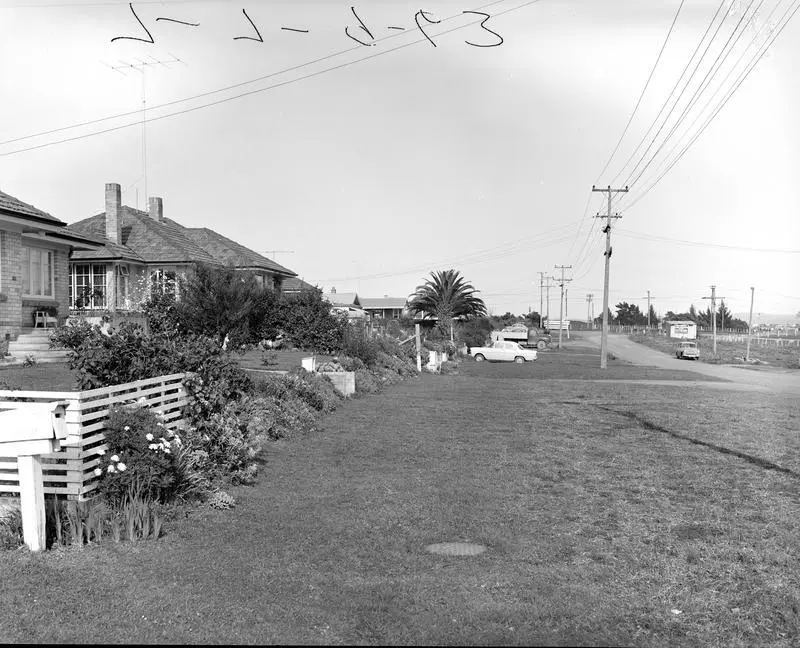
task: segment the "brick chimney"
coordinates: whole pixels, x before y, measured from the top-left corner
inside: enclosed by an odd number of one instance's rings
[[[121,188],[119,184],[115,183],[107,183],[105,186],[105,223],[106,237],[115,243],[121,244],[122,240],[122,221]]]
[[[158,197],[149,197],[149,216],[153,219],[159,222],[163,222],[163,202],[162,198]]]

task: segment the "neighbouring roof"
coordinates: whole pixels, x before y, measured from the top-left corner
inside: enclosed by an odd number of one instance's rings
[[[405,298],[384,297],[386,298],[360,298],[361,307],[366,310],[375,309],[405,309],[407,301]]]
[[[342,292],[344,293],[323,293],[323,299],[336,306],[355,306],[360,307],[361,305],[357,293],[352,292],[350,293]]]
[[[230,264],[238,268],[257,269],[265,270],[289,277],[297,276],[294,272],[246,247],[208,228],[187,228],[168,218],[164,218],[164,222],[175,227],[214,258],[219,263],[226,265]]]
[[[295,276],[295,277],[286,278],[281,285],[282,292],[298,292],[310,290],[317,290],[316,287]]]
[[[72,260],[85,260],[123,258],[143,261],[149,263],[182,263],[201,262],[215,264],[219,262],[184,233],[181,227],[177,227],[165,221],[160,222],[150,217],[147,213],[123,205],[121,209],[122,231],[121,245],[113,243],[106,238],[105,220],[106,216],[104,212],[70,225],[71,230],[105,239],[106,244],[103,250],[98,252],[90,251],[73,253]]]
[[[10,195],[0,191],[0,210],[8,212],[25,217],[31,217],[35,219],[42,220],[53,224],[66,225],[66,223],[39,209]]]

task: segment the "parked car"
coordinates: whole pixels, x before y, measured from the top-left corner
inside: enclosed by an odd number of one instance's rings
[[[680,341],[676,348],[676,358],[681,359],[686,359],[697,360],[699,357],[699,350],[695,341]]]
[[[488,346],[482,347],[475,347],[470,350],[470,354],[476,361],[480,362],[485,360],[494,361],[512,361],[520,363],[528,361],[532,362],[537,359],[537,351],[534,349],[524,349],[517,342],[504,341],[500,340],[492,343]]]

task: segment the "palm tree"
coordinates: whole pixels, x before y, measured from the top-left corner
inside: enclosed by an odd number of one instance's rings
[[[439,328],[445,333],[449,327],[451,343],[453,339],[453,318],[463,316],[467,318],[487,314],[485,303],[476,295],[477,292],[472,285],[466,282],[459,272],[452,269],[448,270],[431,272],[431,278],[426,279],[425,283],[417,287],[409,302],[409,310],[413,313],[424,313],[424,317],[437,317]]]

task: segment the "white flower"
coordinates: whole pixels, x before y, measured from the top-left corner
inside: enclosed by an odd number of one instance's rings
[[[115,454],[110,457],[110,461],[115,462],[119,462],[119,458],[118,455]]]
[[[124,431],[130,431],[130,426],[124,426]]]
[[[96,468],[94,471],[95,476],[101,476],[102,474],[102,469],[100,468]]]
[[[113,465],[109,465],[107,469],[107,472],[110,473],[114,473],[115,471],[115,469]]]
[[[151,433],[147,433],[146,436],[146,440],[151,441],[153,441],[154,437],[155,436]]]
[[[117,468],[120,472],[125,471],[127,467],[126,466],[124,463],[120,462],[117,466]]]
[[[171,452],[169,448],[164,448],[163,451],[166,454],[170,454]]]
[[[137,400],[137,404],[140,406],[144,407],[147,406],[147,399],[143,396]]]
[[[159,446],[157,444],[153,443],[152,443],[148,445],[149,449],[154,450],[158,449]]]
[[[158,422],[156,425],[160,427],[164,427],[163,424],[164,423]]]
[[[106,454],[106,450],[104,449],[100,449],[99,451],[98,449],[98,454],[101,455],[101,456]]]

